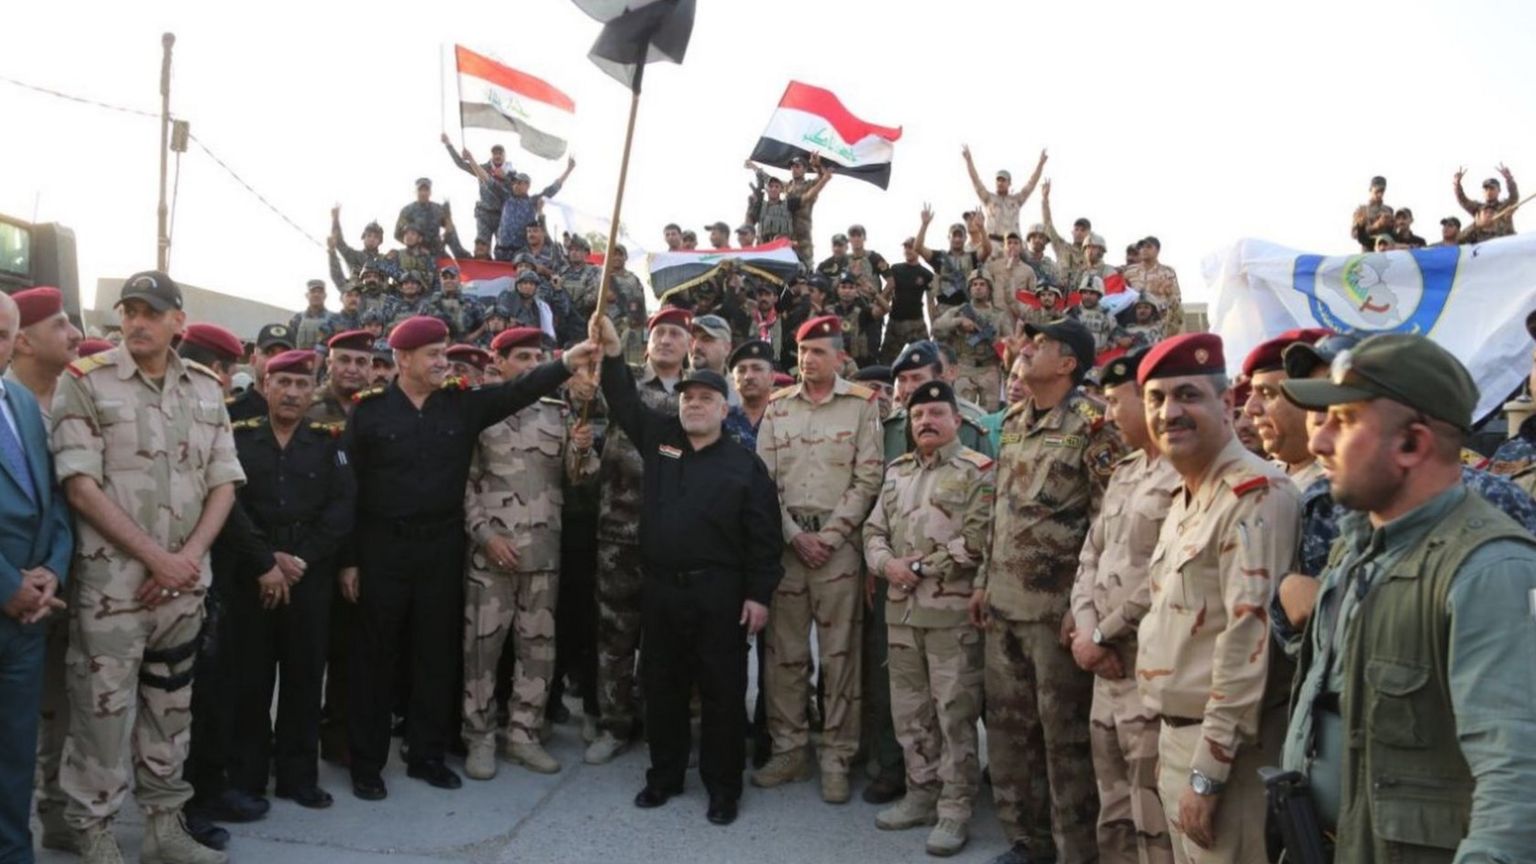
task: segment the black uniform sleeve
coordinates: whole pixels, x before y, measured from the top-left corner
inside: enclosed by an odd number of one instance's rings
[[[605,357],[602,362],[601,385],[610,421],[619,425],[642,454],[648,452],[657,441],[665,420],[662,416],[648,409],[640,400],[632,372],[621,356],[615,357]]]
[[[746,542],[744,552],[744,573],[746,578],[748,598],[765,606],[770,605],[775,590],[783,575],[782,560],[783,541],[780,505],[776,485],[760,458],[748,452],[752,465],[749,489],[743,514]]]
[[[295,554],[306,562],[320,561],[340,554],[353,528],[356,499],[356,483],[346,452],[328,442],[323,445],[329,465],[326,500],[318,518],[295,548]]]
[[[493,386],[470,391],[465,394],[470,421],[477,433],[502,420],[555,391],[569,378],[571,373],[561,361],[556,360],[541,364],[515,379]]]
[[[277,564],[270,544],[265,535],[250,517],[243,505],[237,499],[217,538],[216,543],[224,544],[236,555],[237,559],[254,567],[254,575],[264,575]]]

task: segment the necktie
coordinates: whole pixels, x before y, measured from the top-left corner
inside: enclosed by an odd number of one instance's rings
[[[8,422],[4,418],[0,418],[0,459],[3,459],[19,480],[30,501],[36,503],[37,498],[34,484],[25,454],[20,441]]]

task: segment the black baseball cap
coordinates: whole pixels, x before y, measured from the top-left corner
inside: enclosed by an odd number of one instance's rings
[[[774,357],[774,352],[771,343],[760,339],[754,339],[743,343],[734,349],[729,356],[727,363],[727,369],[733,369],[738,363],[748,360],[762,360],[772,364]]]
[[[719,373],[706,369],[696,369],[689,372],[677,385],[678,391],[691,386],[704,386],[714,390],[724,398],[729,398],[729,391],[726,381]]]
[[[895,362],[891,367],[891,373],[893,377],[910,370],[940,365],[940,354],[936,344],[930,340],[918,340],[907,344],[902,350]]]
[[[1093,367],[1096,356],[1096,345],[1093,335],[1080,321],[1070,318],[1062,318],[1040,325],[1027,323],[1024,328],[1026,336],[1033,338],[1040,335],[1066,346],[1078,361],[1074,377],[1079,383]]]
[[[124,301],[136,299],[143,301],[159,312],[183,309],[183,298],[179,286],[166,273],[159,271],[142,271],[131,276],[123,283],[119,299],[115,305],[121,305]]]
[[[275,344],[281,344],[290,349],[296,348],[290,328],[284,324],[269,324],[262,327],[258,334],[256,342],[257,348],[263,350]]]
[[[957,409],[957,401],[956,396],[952,388],[948,383],[941,380],[936,380],[925,383],[912,392],[909,396],[906,404],[909,412],[919,405],[935,402],[944,402]]]

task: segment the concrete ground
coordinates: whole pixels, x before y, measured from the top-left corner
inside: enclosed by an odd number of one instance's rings
[[[497,777],[484,783],[468,780],[460,791],[441,791],[405,776],[403,765],[393,759],[385,774],[390,796],[383,802],[365,802],[352,797],[347,772],[330,764],[321,765],[321,784],[336,797],[335,806],[325,811],[308,811],[288,801],[273,799],[271,813],[259,823],[227,826],[234,837],[229,850],[233,861],[293,864],[344,864],[382,861],[569,864],[660,862],[726,864],[877,861],[884,863],[934,861],[923,851],[927,828],[885,832],[874,827],[875,808],[857,797],[865,778],[856,775],[852,802],[838,807],[821,802],[816,780],[765,791],[746,784],[739,821],[722,829],[704,820],[707,799],[695,772],[684,794],[657,810],[641,811],[632,805],[633,796],[643,785],[647,761],[642,745],[605,766],[583,765],[579,724],[558,726],[548,749],[565,765],[558,775],[539,775],[503,761]],[[989,788],[983,787],[973,823],[971,844],[954,861],[985,862],[1005,848],[992,811]],[[144,821],[131,805],[117,823],[117,835],[128,860],[136,860]],[[38,855],[39,864],[60,864],[77,860],[74,856],[44,850]]]

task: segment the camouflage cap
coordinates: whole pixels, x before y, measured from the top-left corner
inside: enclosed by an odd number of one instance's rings
[[[1282,390],[1290,401],[1305,410],[1318,411],[1334,405],[1385,398],[1452,425],[1465,432],[1470,432],[1479,392],[1476,384],[1462,363],[1441,346],[1422,335],[1388,333],[1369,337],[1353,348],[1341,352],[1333,359],[1329,378],[1290,379],[1282,383]]]
[[[1030,226],[1026,234],[1024,239],[1028,240],[1034,236],[1038,235],[1048,239],[1049,235],[1043,223],[1035,223]]]
[[[847,235],[840,233],[832,235],[831,242],[835,245],[844,245],[849,242]]]

